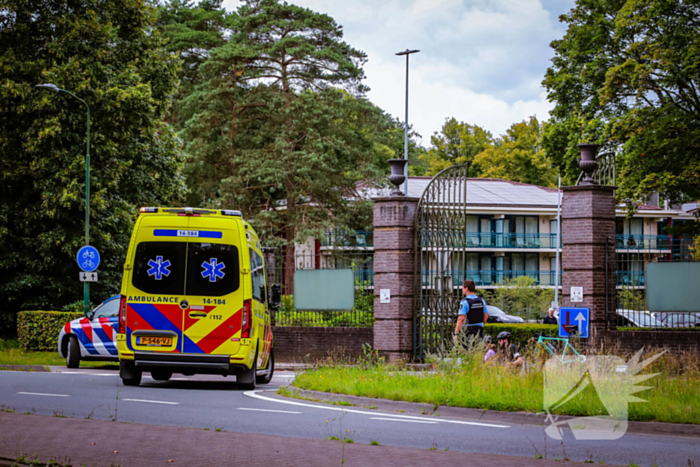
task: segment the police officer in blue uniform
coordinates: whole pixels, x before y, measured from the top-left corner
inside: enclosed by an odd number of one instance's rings
[[[463,285],[463,292],[465,296],[461,301],[458,319],[456,324],[454,340],[457,341],[461,329],[467,321],[467,335],[477,335],[483,338],[484,332],[484,326],[488,318],[488,314],[486,306],[486,302],[475,294],[475,283],[471,280],[464,280]]]

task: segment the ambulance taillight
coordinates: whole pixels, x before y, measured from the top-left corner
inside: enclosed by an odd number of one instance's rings
[[[241,334],[241,338],[250,338],[250,333],[252,325],[252,299],[248,299],[244,301],[243,308],[242,321]]]
[[[122,334],[126,332],[126,328],[125,319],[127,303],[127,298],[125,295],[121,295],[120,299],[119,318],[119,330],[118,332]]]

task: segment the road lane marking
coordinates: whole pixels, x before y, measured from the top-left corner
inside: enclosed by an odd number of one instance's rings
[[[63,397],[70,397],[70,395],[58,394],[41,393],[25,392],[18,392],[18,394],[31,395],[44,396]]]
[[[322,406],[287,400],[275,399],[257,394],[257,392],[264,392],[264,390],[258,390],[254,391],[247,391],[243,393],[246,396],[266,401],[314,408],[321,409],[376,416],[377,412],[370,412],[359,410],[340,408],[329,406]],[[442,419],[434,421],[438,423],[445,423],[462,425],[479,426],[493,428],[510,428],[510,426],[497,424],[461,421],[455,420]],[[421,417],[402,415],[393,415],[392,413],[391,417],[399,419],[425,420],[425,418]]]
[[[277,410],[264,409],[250,408],[238,408],[238,410],[253,411],[268,412],[277,413],[298,414],[302,414],[302,412],[289,411]]]
[[[142,402],[147,403],[165,404],[168,405],[177,405],[181,404],[179,402],[159,401],[150,400],[132,399],[121,399],[124,401]]]
[[[395,422],[416,423],[432,424],[436,424],[439,422],[435,421],[411,420],[407,420],[391,418],[370,417],[371,420],[393,421]]]

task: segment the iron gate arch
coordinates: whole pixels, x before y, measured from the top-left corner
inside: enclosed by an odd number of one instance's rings
[[[414,359],[422,359],[428,353],[437,351],[447,339],[451,340],[456,322],[461,292],[462,280],[467,279],[466,260],[466,249],[469,242],[467,230],[467,196],[468,164],[451,166],[437,174],[427,186],[418,203],[415,219],[415,258],[414,343],[413,347]]]

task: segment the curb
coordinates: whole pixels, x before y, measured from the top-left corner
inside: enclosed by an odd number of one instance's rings
[[[38,365],[10,365],[0,364],[0,370],[21,371],[45,372],[49,372],[46,366]]]
[[[303,397],[331,402],[340,401],[348,402],[360,407],[372,406],[379,410],[402,412],[412,414],[436,415],[459,419],[464,419],[483,422],[494,422],[545,426],[546,413],[508,412],[438,405],[434,406],[429,403],[417,403],[331,393],[301,389],[290,385],[286,388]],[[685,436],[696,438],[700,438],[700,425],[653,422],[644,422],[630,421],[626,432],[639,434]],[[578,418],[573,416],[556,415],[554,421],[563,421]]]

